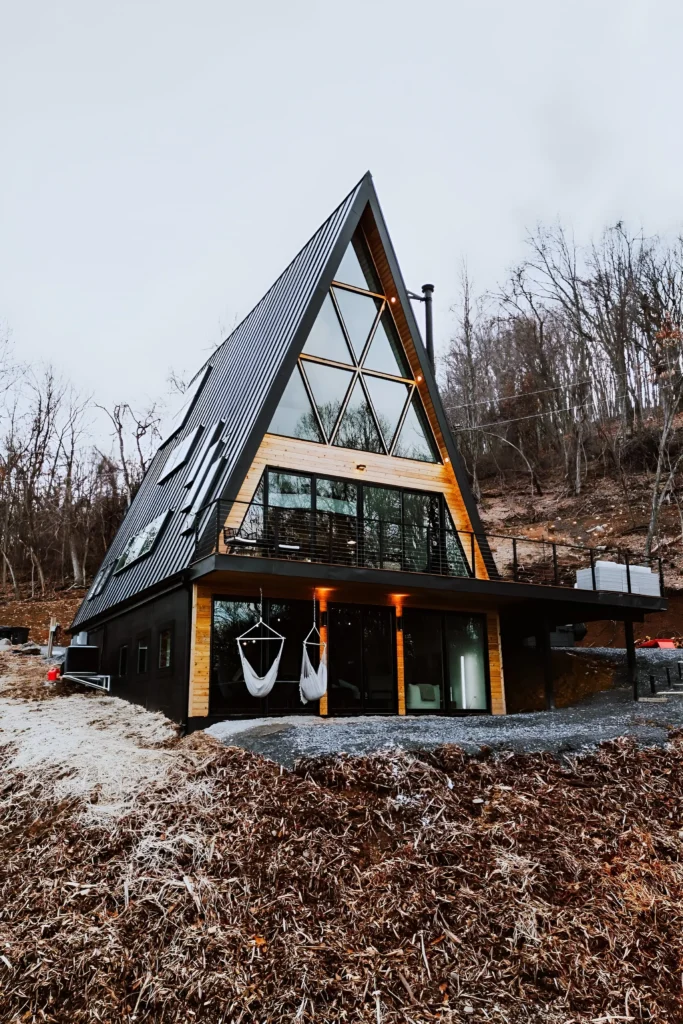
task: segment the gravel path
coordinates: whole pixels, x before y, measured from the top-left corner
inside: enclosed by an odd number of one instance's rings
[[[376,717],[350,718],[289,717],[221,722],[211,727],[206,732],[228,745],[236,745],[261,754],[288,767],[299,757],[337,753],[366,754],[386,748],[427,749],[446,743],[456,744],[469,752],[477,752],[482,745],[499,750],[564,752],[587,749],[609,739],[632,734],[642,745],[661,745],[666,742],[669,726],[683,726],[683,693],[668,697],[664,702],[633,702],[629,689],[615,689],[596,695],[579,705],[553,711],[496,717],[449,718],[436,716]]]

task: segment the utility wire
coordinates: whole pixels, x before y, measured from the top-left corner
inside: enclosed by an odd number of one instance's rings
[[[487,423],[469,427],[453,427],[454,432],[472,431],[486,428],[492,426],[499,426],[522,421],[576,410],[587,407],[594,404],[594,400],[590,399],[585,403],[580,404],[560,409],[547,411],[511,419],[492,421]],[[625,395],[615,396],[615,401],[628,396]]]
[[[499,404],[503,402],[515,400],[529,396],[573,388],[586,384],[590,384],[594,383],[594,378],[590,378],[563,385],[531,391],[505,397],[499,397],[482,400],[481,401],[454,406],[447,403],[443,404],[452,411],[464,408],[471,408],[477,406],[484,405]],[[631,371],[625,371],[617,374],[612,374],[612,379],[628,375]]]

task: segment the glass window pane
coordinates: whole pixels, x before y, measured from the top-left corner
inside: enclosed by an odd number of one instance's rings
[[[340,515],[357,516],[357,499],[358,489],[355,484],[332,479],[318,478],[316,482],[316,502],[318,511],[335,513]]]
[[[368,375],[363,375],[372,401],[387,448],[391,448],[394,436],[409,394],[410,389],[408,385],[393,381]]]
[[[333,288],[334,294],[341,311],[343,320],[357,359],[361,357],[364,348],[382,304],[379,300],[359,293],[338,288]]]
[[[353,363],[338,316],[329,293],[325,299],[320,312],[315,322],[303,349],[304,353],[335,361],[349,364]]]
[[[335,277],[336,281],[371,291],[379,294],[383,294],[373,263],[366,246],[361,236],[357,234],[349,245],[343,257]]]
[[[366,368],[393,375],[412,379],[412,375],[401,343],[390,313],[386,309],[378,325],[364,363]]]
[[[406,695],[406,706],[408,710],[435,711],[442,709],[443,667],[442,619],[440,614],[410,609],[404,609],[403,616],[404,653]]]
[[[384,450],[374,418],[361,384],[358,379],[355,384],[334,442],[336,446],[383,454]]]
[[[402,565],[401,491],[386,488],[364,486],[363,491],[363,542],[364,562],[365,566],[400,570]]]
[[[436,449],[431,439],[431,433],[422,409],[418,394],[414,395],[407,413],[393,454],[398,457],[429,462],[437,462]]]
[[[159,635],[159,644],[158,669],[170,669],[171,663],[172,632],[171,629],[163,629]]]
[[[445,617],[447,660],[448,658],[447,672],[449,707],[454,710],[485,710],[487,706],[486,683],[486,653],[483,620],[478,617],[448,613]]]
[[[303,368],[311,388],[322,423],[328,439],[331,437],[352,378],[352,372],[318,363],[306,360],[303,363]]]
[[[270,471],[268,485],[268,502],[270,506],[282,508],[301,508],[310,509],[312,505],[312,489],[310,477],[296,474],[274,472]]]
[[[255,600],[234,601],[217,599],[213,603],[213,615],[211,645],[211,700],[212,708],[227,706],[231,710],[242,712],[258,712],[261,708],[261,701],[251,696],[246,688],[236,638],[258,622],[260,608]],[[270,662],[263,667],[263,656],[268,654],[261,649],[275,645],[263,643],[253,643],[244,651],[257,674],[264,675]]]
[[[403,496],[404,548],[404,567],[410,571],[431,572],[440,572],[442,564],[440,517],[440,505],[438,496],[421,493],[407,492]]]
[[[462,540],[469,544],[469,539],[466,534],[461,540],[454,526],[448,507],[445,506],[445,560],[446,564],[444,570],[449,575],[466,576],[471,575],[466,557],[462,547]]]
[[[311,406],[309,398],[297,367],[296,366],[268,428],[269,433],[287,436],[320,443],[322,439],[316,418]]]

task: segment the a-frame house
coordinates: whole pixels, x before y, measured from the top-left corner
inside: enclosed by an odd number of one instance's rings
[[[654,598],[585,592],[505,581],[498,572],[448,425],[371,178],[366,175],[307,243],[268,292],[197,374],[71,627],[100,649],[100,670],[111,677],[111,692],[163,711],[191,728],[225,717],[303,712],[327,714],[505,713],[504,663],[501,654],[501,618],[510,638],[545,635],[554,624],[596,618],[637,619],[663,605]],[[325,648],[328,687],[319,701],[302,702],[299,688],[303,648],[315,617]],[[265,697],[252,695],[236,640],[260,619],[264,620],[241,647],[256,679],[263,679],[281,647],[275,681]],[[309,646],[314,669],[320,648]]]

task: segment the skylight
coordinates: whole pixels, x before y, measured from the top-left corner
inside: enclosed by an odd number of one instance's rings
[[[133,563],[150,554],[156,543],[170,513],[170,510],[166,510],[148,524],[137,534],[129,540],[123,552],[116,562],[114,571],[118,573]]]
[[[175,410],[172,415],[168,431],[165,433],[164,444],[174,436],[184,427],[204,385],[211,371],[212,367],[208,365],[201,370],[190,383],[184,393],[178,396]]]
[[[201,425],[196,428],[182,441],[172,450],[162,471],[157,481],[158,484],[162,484],[173,474],[186,463],[203,429]]]

